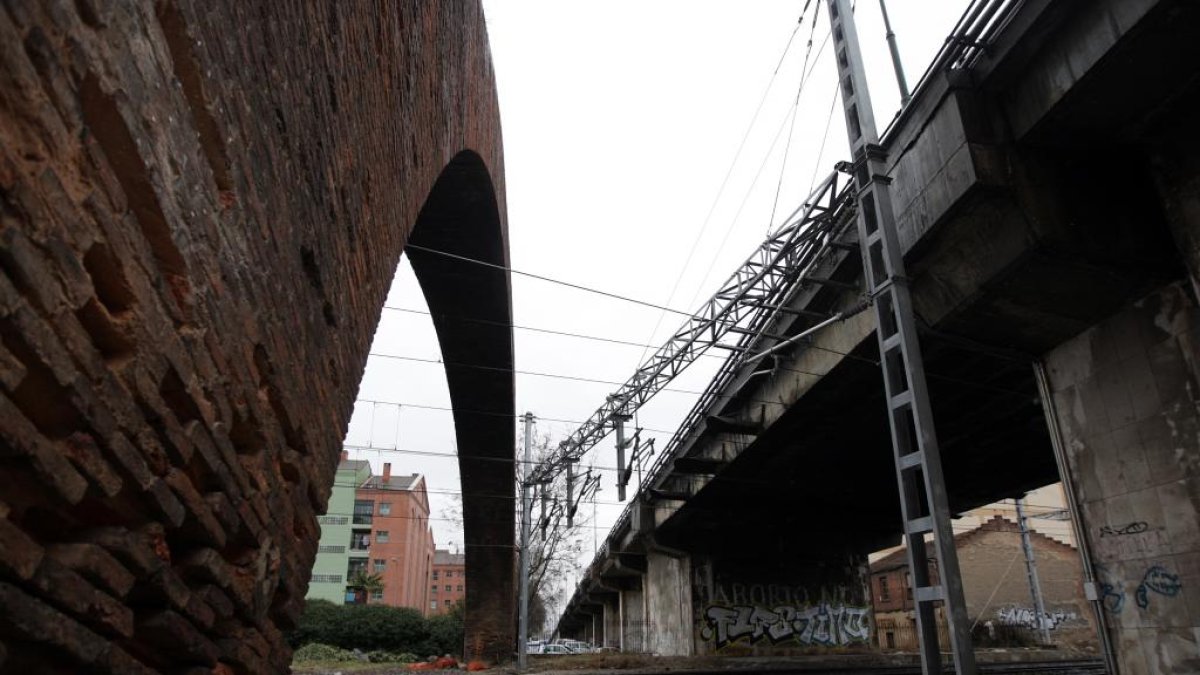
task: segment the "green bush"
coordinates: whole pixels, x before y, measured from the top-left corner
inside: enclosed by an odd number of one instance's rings
[[[412,663],[420,660],[414,654],[408,653],[400,653],[389,651],[376,650],[368,653],[366,658],[373,663]]]
[[[463,624],[461,607],[457,607],[449,614],[424,619],[417,610],[379,605],[338,605],[324,600],[314,600],[308,602],[296,628],[287,637],[293,647],[316,645],[347,650],[357,649],[368,652],[389,652],[412,661],[424,656],[460,653],[463,645]]]
[[[296,662],[322,662],[354,660],[352,652],[329,645],[317,643],[309,643],[296,650],[293,657]]]

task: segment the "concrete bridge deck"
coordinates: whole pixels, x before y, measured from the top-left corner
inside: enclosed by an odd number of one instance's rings
[[[1062,437],[1088,544],[1108,566],[1133,579],[1163,556],[1190,555],[1195,542],[1166,513],[1196,518],[1192,460],[1200,451],[1200,441],[1190,435],[1157,445],[1156,429],[1195,425],[1185,378],[1195,378],[1192,335],[1197,271],[1197,145],[1187,123],[1199,97],[1198,8],[1182,2],[1033,2],[1018,3],[981,48],[962,47],[930,73],[882,139],[916,307],[951,505],[958,512],[1059,480],[1052,436]],[[662,653],[709,653],[715,648],[702,616],[729,585],[803,588],[796,605],[869,606],[863,554],[899,542],[901,519],[871,316],[861,314],[817,333],[808,345],[738,378],[677,439],[613,531],[565,613],[559,628]],[[1176,672],[1196,648],[1195,618],[1141,611],[1136,622],[1111,611],[1106,618],[1129,672]],[[1160,538],[1124,553],[1107,550],[1098,533],[1105,521],[1154,511]],[[824,286],[799,292],[793,308],[824,313],[846,308],[858,300],[855,292]],[[826,261],[829,278],[855,284],[862,272],[856,251]],[[1133,476],[1115,442],[1160,471]],[[1045,365],[1055,400],[1043,400],[1033,363]],[[812,323],[792,316],[770,332],[792,335]],[[776,653],[803,645],[748,644],[755,653]],[[1129,647],[1129,640],[1156,643],[1169,655]],[[1127,490],[1099,477],[1109,470],[1126,476]],[[1167,558],[1173,569],[1190,568],[1190,561]],[[1046,424],[1051,402],[1059,414]]]

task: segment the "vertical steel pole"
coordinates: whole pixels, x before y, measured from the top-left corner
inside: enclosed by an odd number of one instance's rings
[[[1035,556],[1031,541],[1030,532],[1026,516],[1024,512],[1024,499],[1019,497],[1016,501],[1016,512],[1026,564],[1027,575],[1034,609],[1036,613],[1039,631],[1044,646],[1050,644],[1046,613],[1037,570]]]
[[[886,33],[886,38],[890,52],[894,70],[901,96],[902,105],[906,105],[911,98],[911,96],[904,73],[898,50],[895,34],[891,27],[889,18],[885,4],[885,0],[879,0],[879,4]]]
[[[901,245],[896,229],[884,151],[880,146],[850,0],[826,0],[849,138],[858,207],[857,222],[867,287],[873,301],[888,418],[892,439],[910,573],[912,577],[923,674],[930,675],[942,671],[936,612],[937,602],[944,605],[954,666],[959,675],[976,675],[976,666],[968,625],[946,489]],[[930,536],[938,560],[939,580],[933,582],[925,540]]]
[[[627,445],[625,437],[624,423],[632,417],[624,414],[617,413],[612,416],[616,432],[617,476],[616,480],[618,493],[618,500],[623,502],[626,497],[626,484],[624,480],[625,468],[625,450]]]
[[[518,643],[517,649],[518,661],[518,670],[524,671],[527,666],[528,620],[529,618],[529,557],[530,523],[532,512],[532,504],[529,494],[530,485],[529,478],[532,471],[531,444],[532,427],[534,416],[528,411],[524,416],[524,463],[519,473],[521,485],[521,543],[520,554]]]
[[[1044,365],[1041,361],[1034,361],[1033,367],[1062,486],[1067,502],[1076,543],[1083,567],[1085,592],[1090,602],[1108,673],[1118,673],[1118,666],[1111,634],[1108,628],[1108,621],[1103,604],[1097,592],[1096,573],[1093,565],[1087,533],[1081,521],[1081,512],[1076,496],[1074,481],[1069,466],[1056,407],[1050,383]]]

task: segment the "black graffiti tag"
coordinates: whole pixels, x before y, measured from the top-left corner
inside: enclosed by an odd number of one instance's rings
[[[1144,521],[1133,521],[1122,527],[1117,527],[1105,525],[1100,528],[1100,535],[1103,539],[1105,537],[1120,536],[1138,534],[1145,532],[1149,529],[1148,523]]]

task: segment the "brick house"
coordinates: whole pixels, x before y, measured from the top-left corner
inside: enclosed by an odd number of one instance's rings
[[[384,590],[368,600],[388,605],[411,607],[427,615],[429,603],[428,579],[434,551],[433,537],[428,522],[430,512],[424,477],[419,474],[399,476],[391,474],[391,463],[384,463],[382,475],[370,477],[356,489],[353,517],[352,551],[360,551],[362,555],[352,560],[348,578],[359,568],[383,576]]]
[[[439,549],[435,551],[429,581],[430,598],[428,610],[429,615],[448,613],[452,607],[464,600],[466,587],[465,562],[465,555]]]
[[[968,617],[975,627],[976,640],[980,647],[999,634],[1023,635],[1027,640],[1036,636],[1037,618],[1032,604],[1018,524],[997,514],[978,527],[955,537]],[[1031,538],[1052,643],[1086,650],[1098,647],[1091,609],[1084,593],[1082,567],[1078,552],[1074,547],[1033,531]],[[878,646],[884,649],[914,649],[917,644],[912,586],[905,549],[901,548],[871,564],[871,588]],[[931,576],[938,580],[938,562],[932,546],[928,545]],[[939,633],[944,643],[948,640],[943,613],[938,609]]]

